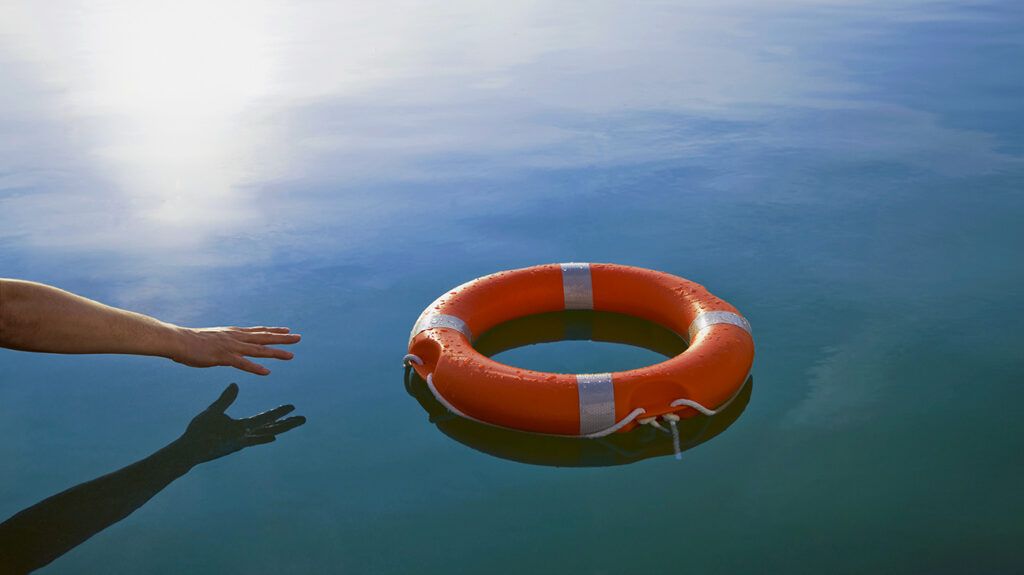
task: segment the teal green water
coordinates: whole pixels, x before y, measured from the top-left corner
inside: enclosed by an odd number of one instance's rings
[[[1024,318],[1024,35],[1024,10],[1015,2],[791,2],[514,5],[358,6],[274,3],[79,6],[73,3],[0,4],[0,275],[37,280],[186,325],[288,325],[305,336],[294,359],[263,379],[223,369],[193,370],[158,359],[0,354],[0,515],[6,517],[58,491],[140,459],[174,438],[232,380],[241,385],[235,416],[293,402],[309,422],[277,442],[197,467],[128,517],[54,562],[45,573],[613,573],[685,570],[700,573],[808,572],[1009,573],[1022,571],[1024,439],[1021,335]],[[447,288],[498,270],[561,261],[617,262],[662,270],[697,281],[739,308],[752,323],[758,352],[748,404],[730,425],[674,460],[668,451],[628,464],[600,467],[536,466],[489,454],[446,435],[405,387],[400,363],[410,327],[422,309]],[[574,342],[508,350],[499,359],[531,367],[631,366],[657,357],[633,346]]]

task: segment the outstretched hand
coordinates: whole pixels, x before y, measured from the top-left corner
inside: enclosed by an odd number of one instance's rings
[[[299,342],[302,337],[298,334],[292,334],[287,327],[213,327],[211,328],[181,328],[179,344],[175,353],[170,356],[176,362],[193,367],[231,366],[258,375],[268,375],[270,370],[246,358],[250,357],[289,360],[295,355],[291,352],[267,346],[293,344]]]
[[[239,419],[234,419],[226,415],[225,411],[237,398],[239,390],[237,384],[231,383],[218,399],[192,420],[184,434],[179,440],[179,444],[187,449],[192,464],[201,463],[222,457],[250,446],[273,442],[278,435],[304,424],[307,420],[302,416],[296,416],[280,419],[295,409],[293,405],[284,405],[250,417]]]

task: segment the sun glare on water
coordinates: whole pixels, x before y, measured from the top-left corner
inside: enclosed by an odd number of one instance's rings
[[[90,68],[87,79],[93,83],[82,105],[113,116],[108,140],[99,150],[113,167],[121,189],[129,191],[142,218],[177,226],[206,226],[248,217],[240,189],[249,171],[247,147],[252,141],[251,103],[267,92],[272,60],[267,45],[267,31],[258,6],[190,1],[169,3],[126,2],[92,16],[84,31],[83,56]]]
[[[9,10],[5,32],[17,40],[14,48],[49,72],[44,80],[64,96],[57,113],[86,140],[83,153],[94,159],[95,168],[127,207],[122,238],[137,231],[160,232],[167,242],[184,242],[210,231],[251,221],[258,213],[246,206],[245,185],[264,173],[268,166],[255,160],[252,153],[259,144],[260,123],[255,117],[256,102],[268,94],[276,60],[268,5],[258,2],[206,2],[189,0],[174,2],[119,1],[92,7],[35,3]],[[92,194],[107,194],[109,190],[92,190]]]

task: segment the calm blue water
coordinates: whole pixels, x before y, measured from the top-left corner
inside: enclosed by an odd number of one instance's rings
[[[45,356],[0,351],[0,513],[8,516],[52,494],[140,459],[167,443],[232,380],[241,385],[236,417],[291,402],[310,422],[279,440],[196,468],[128,517],[54,562],[46,573],[435,573],[814,572],[1010,573],[1024,570],[1024,524],[1021,324],[1024,320],[1024,10],[1016,2],[785,2],[503,4],[279,3],[0,2],[0,275],[37,280],[186,325],[285,324],[305,335],[294,359],[263,379],[226,369],[194,370],[153,358]],[[625,466],[573,468],[531,465],[487,454],[450,438],[405,389],[399,364],[410,326],[424,306],[448,288],[496,270],[559,261],[618,262],[663,270],[698,281],[739,308],[752,322],[758,350],[749,404],[728,428],[674,460],[667,453]],[[573,342],[506,351],[505,359],[536,368],[637,365],[658,356],[630,346]]]

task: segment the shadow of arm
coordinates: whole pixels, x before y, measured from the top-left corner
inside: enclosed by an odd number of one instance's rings
[[[148,457],[114,472],[76,486],[46,499],[18,513],[0,525],[0,562],[4,573],[25,573],[46,565],[107,527],[131,514],[176,479],[188,472],[191,467],[187,446],[179,439]]]
[[[232,383],[213,404],[193,418],[182,436],[146,458],[114,472],[81,484],[46,499],[16,514],[0,525],[0,573],[25,573],[46,565],[107,527],[126,517],[196,465],[228,455],[251,446],[273,442],[278,435],[306,423],[303,416],[282,418],[295,408],[289,404],[247,418],[233,419],[224,413],[238,395],[238,386]]]

